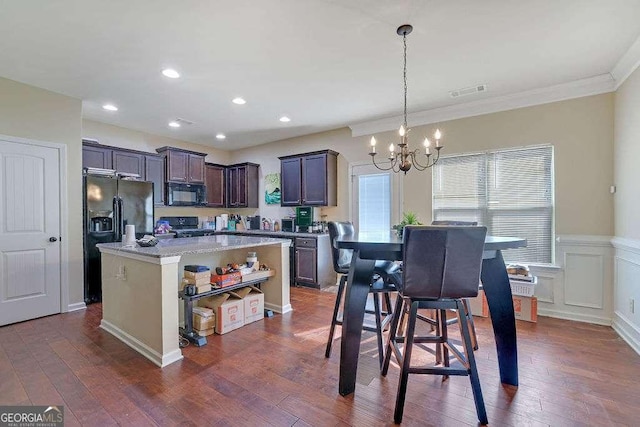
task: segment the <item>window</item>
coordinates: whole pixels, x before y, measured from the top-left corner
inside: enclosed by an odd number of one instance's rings
[[[351,168],[351,196],[350,217],[359,233],[368,235],[374,238],[381,238],[388,237],[391,232],[391,226],[398,221],[399,212],[401,204],[399,198],[402,192],[401,184],[402,180],[395,173],[379,170],[370,163],[354,164]]]
[[[506,251],[505,258],[511,262],[540,263],[551,263],[553,252],[553,148],[549,146],[502,150],[476,154],[442,157],[434,168],[433,189],[433,220],[457,220],[476,221],[481,225],[487,226],[489,234],[497,236],[514,236],[527,238],[527,247]]]

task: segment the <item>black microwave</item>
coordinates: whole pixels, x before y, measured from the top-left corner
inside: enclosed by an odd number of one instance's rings
[[[166,195],[167,205],[172,206],[202,206],[206,205],[206,186],[200,184],[167,183],[166,188]]]

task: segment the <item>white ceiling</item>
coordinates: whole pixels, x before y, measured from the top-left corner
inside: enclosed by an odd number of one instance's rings
[[[396,115],[402,112],[402,38],[396,35],[396,27],[408,22],[415,27],[408,39],[409,112],[434,109],[561,84],[610,73],[640,35],[640,0],[413,0],[239,0],[227,1],[109,0],[0,0],[0,76],[82,99],[85,118],[226,149],[235,149]],[[452,99],[448,91],[484,83],[488,84],[488,93]],[[169,80],[160,73],[165,66],[175,68],[183,75],[179,80]],[[166,125],[171,119],[184,118],[195,123],[175,130]],[[119,112],[105,112],[100,106],[109,101],[119,106]],[[241,107],[230,102],[235,96],[245,97],[248,103]],[[277,120],[285,113],[293,120],[286,125]],[[214,139],[217,132],[228,134],[225,142]]]

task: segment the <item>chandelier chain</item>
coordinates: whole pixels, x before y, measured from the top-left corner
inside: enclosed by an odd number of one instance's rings
[[[403,36],[404,53],[403,58],[404,67],[403,68],[404,92],[404,126],[405,130],[409,130],[407,128],[407,53],[406,32]]]

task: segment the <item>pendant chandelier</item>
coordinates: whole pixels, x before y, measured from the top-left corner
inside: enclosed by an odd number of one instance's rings
[[[401,171],[405,173],[413,167],[420,171],[426,170],[436,164],[439,158],[442,147],[441,140],[441,132],[437,128],[434,134],[435,146],[434,145],[435,153],[432,153],[431,141],[427,138],[424,139],[424,157],[422,161],[418,161],[422,156],[419,149],[410,150],[408,146],[408,134],[410,130],[407,126],[407,52],[406,36],[412,32],[413,28],[410,24],[400,26],[397,30],[397,34],[403,36],[404,54],[403,58],[404,60],[403,75],[404,83],[404,106],[403,123],[400,127],[399,132],[400,140],[397,151],[393,143],[389,144],[389,167],[383,167],[376,163],[376,140],[373,136],[370,142],[371,150],[369,153],[372,159],[373,164],[380,170],[392,170],[397,173]]]

